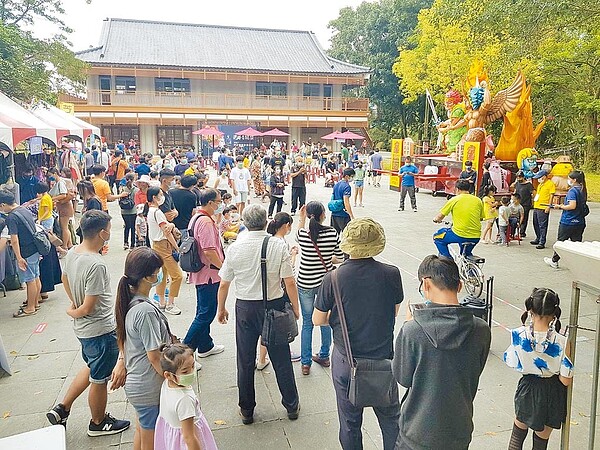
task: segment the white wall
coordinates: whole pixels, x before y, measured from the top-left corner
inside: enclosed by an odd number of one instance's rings
[[[156,126],[147,124],[139,124],[140,132],[140,141],[141,147],[144,152],[148,152],[157,153],[157,145]]]

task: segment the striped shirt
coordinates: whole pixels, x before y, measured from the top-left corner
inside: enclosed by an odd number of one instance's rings
[[[317,246],[327,266],[327,270],[323,265],[310,237],[309,231],[304,229],[298,229],[296,238],[301,251],[299,268],[297,279],[297,284],[300,288],[307,289],[317,288],[321,285],[324,275],[329,271],[333,269],[332,258],[334,256],[341,260],[345,257],[339,248],[340,239],[335,229],[330,227],[321,230],[317,240]]]

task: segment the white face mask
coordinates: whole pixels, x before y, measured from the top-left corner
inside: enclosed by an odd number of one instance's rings
[[[160,197],[157,202],[158,206],[160,206],[164,204],[165,200],[164,196],[162,197]]]
[[[568,179],[567,182],[569,186],[573,186],[574,185],[574,181],[572,179]]]

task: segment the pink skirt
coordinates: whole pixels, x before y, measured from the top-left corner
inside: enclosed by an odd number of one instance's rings
[[[187,446],[185,442],[181,428],[174,428],[163,418],[159,416],[155,427],[154,450],[187,450]],[[196,433],[200,440],[202,450],[217,450],[217,446],[208,422],[201,411],[200,416],[195,423]]]

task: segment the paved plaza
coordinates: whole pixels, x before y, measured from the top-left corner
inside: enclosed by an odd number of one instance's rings
[[[283,408],[271,366],[256,374],[257,402],[254,425],[243,426],[238,415],[234,336],[234,321],[232,316],[227,325],[213,324],[212,334],[216,342],[226,346],[225,352],[205,359],[198,378],[198,388],[204,412],[213,430],[220,449],[339,449],[336,405],[330,370],[314,364],[310,376],[302,376],[299,362],[294,364],[302,408],[299,421],[289,421]],[[62,286],[58,286],[36,316],[17,319],[10,318],[24,297],[24,291],[9,292],[6,298],[0,298],[0,331],[14,375],[0,378],[0,438],[47,426],[46,411],[62,398],[78,369],[84,364],[80,355],[80,346],[72,331],[71,321],[65,313],[68,303]],[[520,244],[513,242],[509,248],[479,244],[476,253],[486,258],[485,274],[495,276],[494,321],[491,350],[475,402],[473,443],[470,448],[493,450],[507,448],[513,417],[513,396],[519,375],[505,366],[500,357],[509,343],[507,328],[518,326],[524,301],[534,286],[553,288],[561,296],[564,325],[568,323],[572,276],[568,269],[554,270],[544,264],[541,258],[551,255],[552,249],[537,250],[528,243],[534,231],[530,222],[527,239]],[[373,217],[385,227],[387,238],[386,250],[376,259],[398,266],[401,270],[406,300],[421,301],[417,288],[416,272],[421,258],[436,251],[431,236],[439,226],[431,220],[446,200],[442,197],[433,197],[424,191],[417,194],[419,212],[398,212],[398,193],[388,190],[386,177],[380,189],[365,185],[365,208],[355,208],[355,215]],[[571,449],[587,449],[591,375],[594,341],[592,332],[580,330],[578,336],[573,399]],[[133,427],[120,435],[91,438],[85,434],[90,415],[85,394],[74,403],[67,430],[67,448],[72,449],[133,449]],[[114,290],[122,273],[126,251],[122,250],[122,223],[117,204],[113,203],[110,208],[114,218],[110,252],[107,256]],[[195,313],[195,291],[191,285],[184,285],[178,303],[183,312],[180,316],[168,316],[175,335],[183,336]],[[109,395],[108,411],[116,417],[135,421],[135,413],[121,389]],[[366,410],[364,425],[365,449],[383,448],[376,419],[371,410]],[[584,293],[581,304],[580,325],[595,328],[596,303]],[[590,204],[591,210],[585,235],[586,240],[600,240],[600,206]],[[320,179],[317,184],[308,184],[308,200],[328,201],[331,194]],[[553,244],[557,232],[558,212],[552,212],[548,243]],[[549,448],[558,450],[560,438],[556,431],[551,438]],[[397,320],[396,333],[402,325],[406,307],[404,303]],[[234,314],[233,297],[228,302],[229,314]],[[300,348],[299,337],[291,346],[297,353]],[[33,332],[39,324],[46,324],[42,332]],[[286,191],[286,202],[290,203],[290,187]],[[526,447],[530,447],[530,433]],[[319,333],[314,333],[316,344]]]

